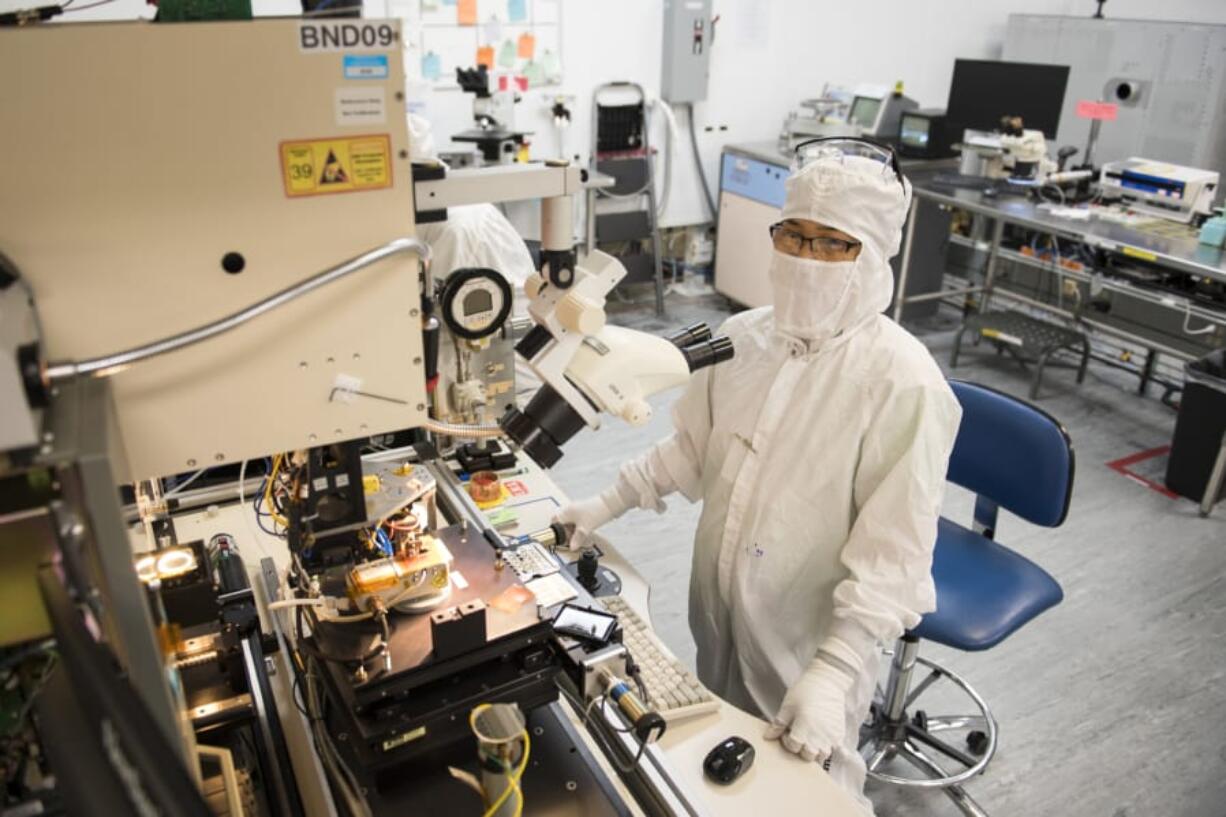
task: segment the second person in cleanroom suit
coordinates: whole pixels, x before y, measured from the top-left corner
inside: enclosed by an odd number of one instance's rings
[[[897,251],[911,196],[909,183],[890,165],[850,142],[827,146],[789,179],[780,223],[771,228],[775,248],[769,272],[774,306],[736,314],[720,330],[735,342],[735,359],[697,373],[673,409],[675,433],[621,468],[616,483],[600,495],[563,508],[558,520],[574,525],[579,538],[632,508],[664,510],[662,498],[676,491],[703,505],[694,545],[688,621],[697,646],[698,676],[715,694],[771,722],[766,735],[804,758],[829,763],[830,775],[863,803],[865,765],[857,750],[857,733],[872,701],[882,644],[892,642],[935,607],[931,562],[947,467],[961,408],[926,348],[882,312],[892,300],[893,280],[888,261]]]

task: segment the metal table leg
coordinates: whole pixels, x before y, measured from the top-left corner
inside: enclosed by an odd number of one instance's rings
[[[1140,381],[1137,393],[1141,396],[1146,396],[1150,380],[1152,376],[1157,354],[1156,350],[1149,348],[1146,357],[1140,376]]]
[[[913,242],[918,209],[922,200],[914,197],[907,219],[904,238],[903,250],[895,296],[893,315],[895,322],[901,324],[903,310],[906,300],[905,294],[911,261]]]
[[[984,284],[984,290],[980,302],[979,311],[982,315],[987,312],[995,270],[997,264],[1005,223],[1003,219],[995,218],[989,253],[985,269]]]
[[[664,288],[660,233],[655,212],[656,205],[654,193],[649,192],[648,199],[649,206],[652,210],[652,250],[654,258],[654,274],[655,310],[657,317],[662,317],[664,313]]]
[[[1201,517],[1208,517],[1219,495],[1223,481],[1226,476],[1226,433],[1224,433],[1218,453],[1200,505],[1199,513]]]

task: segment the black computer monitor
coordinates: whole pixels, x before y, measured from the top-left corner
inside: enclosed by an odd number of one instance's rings
[[[1070,69],[1061,65],[980,60],[956,59],[947,107],[947,118],[960,135],[962,129],[994,131],[999,128],[1003,116],[1021,116],[1025,128],[1041,130],[1049,140],[1056,137]]]

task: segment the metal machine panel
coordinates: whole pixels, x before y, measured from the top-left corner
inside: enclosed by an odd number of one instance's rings
[[[772,250],[768,227],[779,219],[779,208],[724,191],[720,194],[719,211],[719,228],[716,248],[714,286],[717,292],[745,306],[754,307],[770,305],[772,298],[767,272]]]
[[[766,273],[772,249],[768,231],[769,226],[779,220],[779,214],[785,198],[785,181],[790,171],[785,165],[766,162],[726,151],[722,156],[718,228],[715,261],[714,287],[721,294],[751,308],[771,304],[771,294]]]
[[[722,157],[721,180],[721,191],[735,194],[778,209],[782,208],[786,195],[785,182],[789,174],[789,168],[784,165],[764,162],[733,153],[724,153]]]
[[[0,130],[0,154],[9,157],[0,194],[0,247],[32,283],[45,327],[45,355],[52,360],[103,355],[183,331],[225,316],[323,270],[414,231],[398,22],[269,20],[231,23],[73,25],[0,31],[0,69],[11,80],[0,86],[0,105],[10,126]],[[400,254],[202,344],[136,364],[111,378],[131,477],[145,477],[418,425],[425,415],[417,260]],[[356,147],[340,175],[309,164],[292,169],[287,142],[344,140],[366,136],[386,150],[372,168]],[[332,402],[332,388],[341,374],[360,382],[362,391],[394,398]],[[382,58],[388,69],[367,80],[345,70],[353,54]],[[242,272],[226,271],[223,256],[242,254]]]
[[[1071,71],[1056,142],[1085,148],[1091,122],[1074,115],[1079,100],[1102,100],[1119,103],[1118,120],[1103,123],[1095,154],[1096,163],[1140,156],[1201,168],[1226,171],[1226,57],[1226,25],[1130,20],[1097,19],[1036,15],[1010,15],[1002,59],[1070,65]],[[1120,89],[1125,87],[1126,99],[1120,99]]]
[[[709,55],[713,34],[711,0],[664,0],[664,8],[661,96],[672,103],[701,101],[706,99],[709,68]]]

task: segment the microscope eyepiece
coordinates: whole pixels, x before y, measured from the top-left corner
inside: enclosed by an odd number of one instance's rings
[[[691,345],[681,348],[682,353],[691,372],[732,359],[734,355],[734,349],[731,339],[725,336],[720,336],[704,342]]]
[[[710,340],[712,336],[712,331],[706,323],[698,322],[685,327],[670,335],[666,336],[666,340],[679,348],[684,349],[695,344],[702,343]]]

